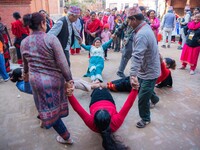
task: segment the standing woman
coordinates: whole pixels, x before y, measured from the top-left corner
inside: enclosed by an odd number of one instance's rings
[[[21,16],[20,16],[19,12],[14,12],[13,14],[13,18],[17,21],[12,22],[11,25],[12,34],[15,36],[14,46],[16,47],[17,54],[18,64],[22,64],[22,61],[20,49],[20,45],[22,40],[29,35],[29,29],[28,27],[24,27],[24,26],[21,20],[20,21]]]
[[[46,29],[46,21],[44,15],[37,13],[29,14],[25,15],[23,19],[25,24],[33,31],[32,34],[22,41],[21,45],[22,55],[24,67],[24,75],[25,77],[29,76],[29,81],[32,88],[33,95],[35,103],[37,109],[43,126],[48,129],[52,126],[60,136],[57,136],[57,141],[64,144],[72,144],[73,142],[68,131],[61,118],[68,116],[68,103],[67,98],[65,95],[65,85],[68,87],[72,87],[73,85],[72,77],[70,69],[61,45],[57,37],[53,35],[45,33]]]
[[[160,27],[160,22],[158,18],[156,16],[156,12],[153,10],[149,10],[147,13],[147,15],[149,19],[150,25],[155,35],[155,36],[157,40],[158,30],[159,32],[158,28]]]
[[[185,69],[188,63],[190,66],[190,73],[191,75],[195,74],[195,70],[197,66],[198,59],[200,50],[200,13],[199,13],[194,16],[194,20],[188,23],[188,30],[189,28],[188,35],[186,41],[186,43],[184,44],[180,60],[182,61],[182,67],[179,69]]]
[[[95,12],[91,12],[90,15],[90,19],[86,22],[85,27],[85,31],[87,32],[88,44],[88,45],[92,45],[94,40],[96,37],[100,37],[100,34],[103,28],[103,26],[100,20],[96,18],[96,14]]]

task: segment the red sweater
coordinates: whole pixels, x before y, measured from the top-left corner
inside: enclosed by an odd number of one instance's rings
[[[170,71],[166,66],[164,62],[162,62],[161,65],[161,74],[157,80],[156,83],[157,84],[161,83],[163,81],[169,76],[170,72]]]
[[[79,115],[88,127],[95,132],[99,132],[98,131],[94,122],[94,116],[97,111],[101,109],[104,109],[108,111],[111,116],[111,122],[110,127],[112,132],[115,132],[122,124],[125,118],[133,104],[135,100],[138,93],[138,91],[136,90],[132,90],[129,95],[126,101],[123,106],[119,112],[117,112],[116,107],[112,102],[106,100],[102,100],[98,102],[96,102],[90,106],[90,114],[86,112],[86,110],[82,107],[78,101],[73,95],[69,97],[68,96],[69,101],[73,108]]]

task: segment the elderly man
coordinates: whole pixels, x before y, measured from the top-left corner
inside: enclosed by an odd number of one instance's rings
[[[131,84],[133,88],[139,88],[138,100],[139,114],[142,120],[138,122],[136,126],[139,128],[143,128],[148,124],[149,124],[151,120],[150,117],[150,99],[153,105],[155,105],[159,100],[154,91],[154,87],[156,82],[156,80],[159,76],[161,72],[160,65],[159,53],[157,43],[157,41],[153,32],[148,24],[144,21],[144,17],[142,14],[141,10],[137,7],[133,7],[128,10],[127,16],[128,20],[128,25],[132,27],[134,29],[133,36],[133,48],[131,61],[130,80]]]
[[[78,38],[76,39],[81,42],[82,40],[79,34],[75,28],[73,27],[72,23],[76,21],[79,18],[80,14],[80,8],[79,8],[75,6],[70,6],[67,16],[65,16],[59,19],[56,23],[51,29],[48,33],[49,34],[53,34],[58,37],[59,40],[61,44],[67,59],[69,65],[70,67],[70,63],[69,52],[70,48],[73,44],[74,42],[74,38]]]

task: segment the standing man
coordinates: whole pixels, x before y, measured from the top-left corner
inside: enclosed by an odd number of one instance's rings
[[[159,76],[161,72],[160,65],[159,51],[158,50],[157,41],[153,32],[148,24],[144,21],[144,17],[142,13],[138,7],[133,7],[128,10],[127,16],[128,20],[128,25],[132,27],[134,30],[132,53],[131,64],[130,77],[130,81],[133,88],[139,88],[138,100],[139,114],[142,120],[138,122],[136,126],[139,128],[143,128],[148,124],[151,122],[150,113],[150,100],[154,105],[159,101],[159,97],[155,94],[154,89],[156,81]]]
[[[48,34],[52,34],[58,37],[59,40],[61,44],[68,62],[68,63],[70,67],[70,59],[69,52],[70,48],[73,44],[75,39],[74,39],[75,37],[78,41],[82,41],[82,39],[77,31],[73,26],[72,23],[76,21],[79,18],[80,14],[80,8],[79,8],[75,6],[70,6],[69,10],[67,15],[59,19],[56,23],[51,29],[48,33]]]
[[[174,30],[176,23],[176,18],[174,13],[173,12],[173,8],[171,5],[168,9],[168,12],[165,14],[161,23],[161,28],[163,31],[163,43],[161,47],[166,48],[166,39],[168,35],[168,43],[167,47],[170,48],[171,42],[172,31]]]

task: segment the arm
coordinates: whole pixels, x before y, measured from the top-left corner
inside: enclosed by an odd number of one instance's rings
[[[180,23],[182,24],[180,25],[187,25],[185,24],[189,23],[190,19],[190,15],[188,14],[186,14],[184,18],[184,21]]]
[[[113,40],[114,39],[110,39],[110,40],[102,45],[103,49],[104,50],[105,50],[109,47]]]
[[[16,83],[17,88],[22,92],[29,94],[32,94],[32,90],[29,82],[19,81]]]
[[[52,34],[56,36],[58,36],[58,35],[60,32],[62,28],[63,24],[63,22],[61,21],[57,21],[59,22],[55,22],[57,23],[53,25],[53,26],[48,33],[48,34]]]
[[[81,44],[81,48],[82,46],[85,50],[90,51],[91,47],[91,45],[87,45]]]
[[[121,109],[119,113],[113,116],[112,115],[112,119],[113,131],[116,131],[122,124],[124,120],[132,106],[137,96],[138,92],[137,90],[132,90],[129,95],[126,101]]]
[[[85,31],[87,34],[91,34],[89,30],[88,31],[88,27],[87,27],[90,20],[86,21],[86,23],[84,27]]]
[[[90,129],[94,130],[95,126],[94,128],[93,121],[91,115],[88,114],[85,110],[80,104],[76,98],[72,95],[73,96],[68,97],[68,99],[71,105],[74,110],[75,111],[77,112],[80,117],[81,117],[84,122]]]
[[[120,26],[118,26],[120,27],[116,29],[114,33],[115,35],[119,36],[123,30],[127,27],[128,24],[127,21],[124,21],[122,25]]]
[[[147,41],[146,37],[142,36],[137,36],[136,34],[134,45],[136,46],[132,47],[133,51],[131,59],[131,63],[130,76],[137,76],[138,72],[141,67],[142,61],[143,63],[144,54],[147,49]]]
[[[51,37],[49,37],[49,39],[48,43],[52,49],[55,55],[55,61],[60,69],[66,81],[68,81],[72,80],[72,77],[70,69],[66,58],[64,53],[62,49],[62,47],[57,37],[51,35]]]

